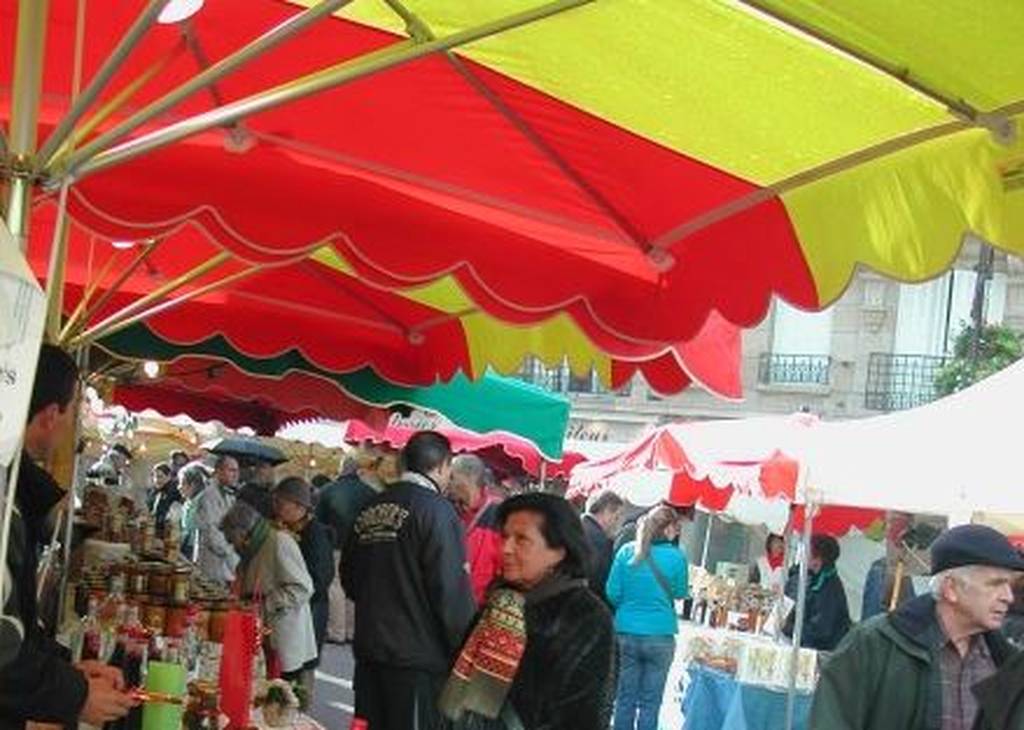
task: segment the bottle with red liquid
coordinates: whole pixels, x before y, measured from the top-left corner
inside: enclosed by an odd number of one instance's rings
[[[124,610],[125,620],[117,630],[115,647],[109,663],[110,665],[121,669],[127,690],[144,687],[150,637],[140,620],[138,606],[133,605]],[[142,707],[135,707],[123,718],[105,725],[105,730],[140,730],[142,725]]]
[[[81,621],[78,630],[75,655],[75,661],[94,660],[100,660],[103,654],[103,632],[99,619],[99,599],[92,595],[88,600],[88,607],[86,615]]]

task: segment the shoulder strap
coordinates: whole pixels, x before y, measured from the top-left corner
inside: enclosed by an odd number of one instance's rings
[[[662,572],[653,559],[650,553],[645,557],[645,562],[650,568],[655,578],[663,590],[671,606],[675,606],[675,598],[669,582],[667,578]]]

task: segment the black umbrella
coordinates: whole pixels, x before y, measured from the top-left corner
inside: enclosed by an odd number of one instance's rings
[[[202,447],[212,453],[232,456],[247,460],[255,460],[265,462],[275,466],[288,461],[289,457],[275,447],[264,443],[254,438],[226,437],[207,442]]]

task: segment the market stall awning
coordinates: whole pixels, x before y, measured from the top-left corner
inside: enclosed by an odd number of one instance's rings
[[[158,241],[111,241],[72,223],[69,253],[65,263],[64,312],[69,320],[84,329],[91,327],[104,342],[133,342],[124,355],[160,359],[185,353],[220,355],[258,375],[249,363],[294,351],[315,370],[341,374],[367,367],[393,382],[414,386],[449,380],[458,372],[476,379],[490,368],[503,373],[519,372],[527,355],[553,367],[565,363],[577,376],[595,372],[608,389],[620,387],[639,371],[658,393],[673,394],[696,382],[721,397],[740,397],[740,331],[717,315],[710,318],[696,339],[668,348],[604,339],[601,348],[565,314],[525,316],[507,322],[482,311],[451,276],[423,286],[396,291],[364,282],[332,249],[321,249],[308,256],[258,269],[234,260],[190,283],[167,302],[147,301],[153,291],[181,278],[200,263],[218,255],[218,247],[191,224]],[[46,244],[52,232],[55,206],[43,202],[36,211],[35,227]],[[149,354],[142,351],[145,339],[133,334],[141,328],[117,321],[126,310],[128,322],[141,321],[162,344]],[[32,249],[32,263],[39,277],[46,278],[50,257],[49,246],[39,244]],[[74,325],[65,324],[69,342],[75,342]],[[231,286],[215,287],[226,278]]]
[[[44,141],[68,111],[75,63],[76,2],[52,0],[39,127],[46,157],[35,164],[49,186],[70,180],[69,209],[82,224],[113,239],[160,238],[191,222],[237,259],[266,265],[331,245],[363,281],[391,288],[424,285],[450,275],[482,310],[504,319],[565,313],[597,344],[603,338],[665,348],[694,338],[714,312],[743,327],[761,320],[774,294],[800,307],[821,308],[840,295],[858,264],[910,282],[934,276],[953,260],[966,230],[1014,251],[1024,244],[1006,231],[1005,179],[1021,166],[1020,148],[1006,145],[1024,109],[1024,59],[1016,47],[1024,27],[1024,9],[1017,3],[852,3],[841,8],[814,0],[778,0],[643,2],[407,0],[404,17],[382,4],[357,2],[217,79],[215,84],[164,108],[153,103],[300,12],[301,8],[278,0],[209,1],[185,28],[156,25],[127,57],[76,130],[74,151]],[[88,82],[134,21],[143,3],[126,2],[87,13],[81,77]],[[126,133],[103,136],[140,109],[146,115]],[[15,0],[3,0],[0,20],[14,28]],[[14,53],[0,53],[0,78],[9,78]],[[10,117],[8,92],[0,114]]]
[[[414,408],[437,413],[464,429],[500,439],[505,438],[540,457],[557,462],[562,456],[562,447],[570,406],[564,398],[523,382],[489,373],[474,381],[457,374],[451,381],[426,387],[404,387],[387,382],[368,368],[340,375],[317,370],[293,350],[278,357],[260,361],[243,361],[244,369],[213,347],[181,352],[158,341],[142,329],[135,338],[130,332],[112,344],[119,356],[131,359],[152,358],[165,363],[156,379],[129,382],[114,389],[113,400],[136,411],[147,406],[167,415],[190,411],[189,399],[193,396],[208,418],[217,401],[225,403],[225,415],[214,417],[230,425],[248,425],[271,436],[285,421],[311,418],[379,420],[374,413],[395,408]],[[251,414],[254,407],[266,408],[269,416],[240,424],[238,418]],[[147,353],[136,358],[133,353]]]
[[[557,457],[542,453],[534,443],[506,431],[492,431],[480,433],[467,429],[449,425],[422,424],[439,431],[448,437],[454,451],[460,453],[471,452],[479,454],[487,460],[501,462],[511,461],[517,464],[519,469],[536,478],[545,477],[566,477],[573,467],[583,461],[584,457],[575,453],[562,453],[561,448]],[[350,420],[346,423],[343,436],[345,441],[355,444],[367,442],[379,445],[384,444],[401,449],[418,429],[416,425],[399,420],[392,419],[379,428],[357,420]]]

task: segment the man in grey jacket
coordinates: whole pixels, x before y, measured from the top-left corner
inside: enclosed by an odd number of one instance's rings
[[[195,522],[198,535],[198,552],[197,563],[202,574],[211,580],[224,584],[232,583],[240,557],[220,529],[221,522],[234,503],[239,474],[239,464],[232,456],[222,455],[217,458],[212,482],[199,497],[196,507]]]

